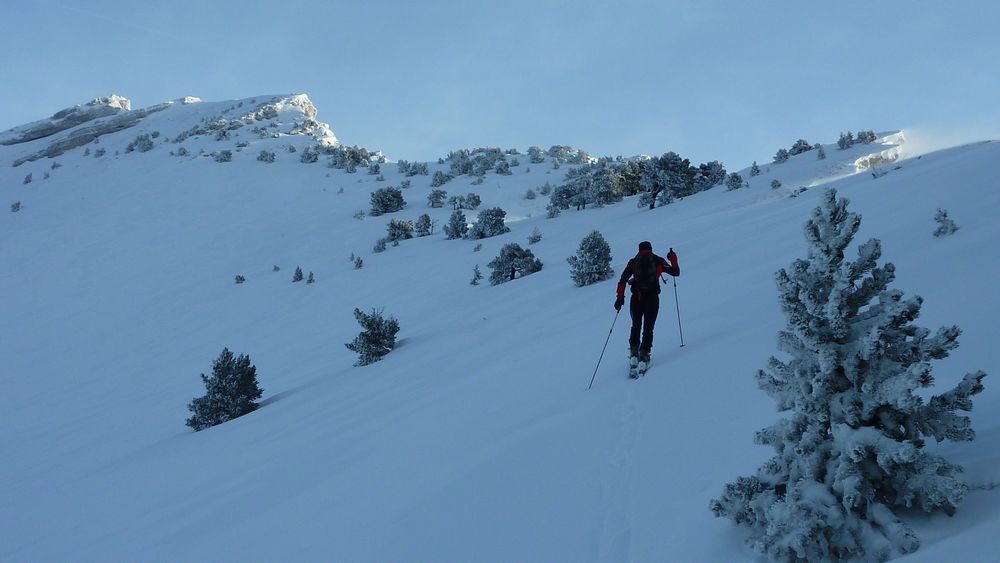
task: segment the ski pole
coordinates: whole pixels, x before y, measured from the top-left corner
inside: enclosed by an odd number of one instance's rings
[[[677,288],[676,279],[674,276],[673,281],[673,285],[675,292],[675,304],[677,311],[677,316],[680,338],[680,347],[684,347],[683,333],[679,308],[679,302],[677,294]]]
[[[618,309],[614,318],[608,337],[602,350],[601,354],[590,383],[587,390],[591,389],[604,354],[612,333],[613,333],[613,329],[620,312]]]

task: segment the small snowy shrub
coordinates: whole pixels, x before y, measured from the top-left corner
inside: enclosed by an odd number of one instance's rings
[[[468,238],[472,240],[492,237],[509,232],[511,230],[503,223],[506,213],[500,206],[480,211],[476,221],[465,235]]]
[[[364,218],[366,214],[364,210],[358,210],[353,214],[353,218],[359,220],[365,219]]]
[[[232,151],[228,150],[223,150],[216,153],[214,157],[215,162],[224,163],[232,161]]]
[[[773,158],[773,163],[782,163],[787,161],[789,157],[789,152],[785,149],[779,149]]]
[[[311,284],[315,283],[315,278],[313,272],[310,271],[306,280],[306,284]]]
[[[532,200],[536,199],[537,196],[534,190],[529,188],[525,194],[524,198],[528,200]]]
[[[50,169],[54,170],[61,167],[62,165],[56,161],[53,161],[51,166]]]
[[[401,220],[392,218],[387,226],[387,235],[386,240],[390,242],[395,242],[402,240],[413,238],[414,225],[412,221]]]
[[[410,188],[411,184],[411,180],[407,179],[405,179],[400,182],[400,188],[402,189],[406,189]]]
[[[817,159],[820,160],[826,159],[827,156],[825,150],[823,146],[819,144],[816,145],[817,155]]]
[[[237,284],[241,284],[245,282],[246,280],[244,276],[242,275],[236,275],[235,278],[235,283]]]
[[[373,252],[378,253],[384,252],[386,249],[387,240],[384,238],[379,238],[376,242],[373,248]]]
[[[397,320],[391,316],[387,319],[383,317],[382,310],[374,310],[369,314],[364,313],[360,309],[354,308],[354,316],[363,329],[352,342],[345,344],[348,349],[359,354],[358,361],[353,365],[358,366],[368,365],[380,360],[394,348],[397,334],[400,328]]]
[[[931,361],[945,359],[958,344],[959,327],[943,327],[935,333],[914,324],[923,302],[919,296],[905,298],[902,291],[888,288],[896,273],[890,262],[880,268],[881,242],[874,238],[858,246],[855,262],[844,258],[862,221],[831,188],[804,228],[809,245],[809,256],[776,273],[780,303],[788,323],[778,335],[778,347],[789,359],[770,358],[768,369],[757,371],[758,386],[776,400],[779,410],[790,411],[790,417],[756,433],[756,442],[773,447],[777,454],[754,474],[726,485],[720,498],[711,502],[712,511],[748,530],[747,544],[773,561],[880,561],[919,549],[919,538],[893,511],[912,509],[953,514],[965,496],[967,485],[959,476],[961,467],[924,448],[926,439],[968,441],[975,437],[969,418],[956,412],[972,409],[971,397],[983,390],[983,372],[969,373],[955,387],[928,399],[915,391],[933,385]]]
[[[257,158],[258,161],[267,163],[271,163],[275,162],[276,158],[275,153],[271,151],[261,150]]]
[[[788,151],[790,155],[797,155],[814,149],[813,145],[804,139],[798,139],[793,145],[789,151]]]
[[[250,358],[246,355],[235,356],[226,348],[213,363],[212,377],[201,376],[207,392],[204,396],[193,399],[187,408],[194,414],[186,420],[186,425],[197,431],[226,422],[253,411],[259,406],[254,401],[262,396],[262,390],[259,386],[256,376],[256,368],[250,362]]]
[[[272,270],[273,272],[277,272],[280,271],[280,267],[278,265],[274,265]]]
[[[304,276],[303,277],[303,272],[301,268],[297,266],[295,272],[294,271],[292,282],[295,283],[303,280]]]
[[[178,156],[188,156],[189,154],[189,150],[182,146],[181,147],[180,146],[176,152],[177,157]]]
[[[481,199],[479,195],[473,192],[469,192],[466,196],[463,203],[463,207],[468,210],[476,210],[481,204]]]
[[[318,162],[319,155],[320,153],[318,148],[313,146],[308,146],[301,152],[300,157],[300,162],[308,164]]]
[[[502,175],[511,175],[512,173],[509,162],[502,160],[497,163],[495,170],[496,173]]]
[[[94,157],[96,158],[103,157],[106,153],[106,149],[102,148],[100,148],[95,151],[94,152]]]
[[[776,179],[772,180],[772,181],[770,185],[772,189],[776,189],[781,187],[781,184],[779,180]]]
[[[13,212],[17,212],[21,210],[22,206],[20,201],[16,201],[10,205],[10,211]]]
[[[552,185],[548,182],[547,182],[539,189],[539,193],[544,196],[548,196],[552,194],[553,189]]]
[[[380,164],[376,162],[369,164],[368,173],[370,175],[375,175],[377,176],[381,174]]]
[[[32,173],[28,173],[25,177],[22,183],[25,184],[29,184],[33,181],[33,177]]]
[[[456,209],[451,215],[448,224],[443,227],[447,239],[455,239],[464,238],[468,231],[468,226],[466,218],[464,214],[460,209]]]
[[[406,204],[400,189],[391,186],[378,189],[371,193],[370,199],[371,205],[370,215],[377,216],[398,211],[404,208]]]
[[[474,252],[478,252],[482,250],[482,243],[477,243],[474,248]]]
[[[481,272],[478,264],[476,264],[473,271],[473,277],[470,281],[470,285],[477,286],[483,278],[483,276]]]
[[[542,240],[542,235],[539,229],[536,226],[528,237],[527,241],[529,245],[536,244]]]
[[[522,277],[541,270],[543,266],[530,250],[526,249],[515,243],[508,243],[502,247],[499,255],[487,264],[492,270],[490,278],[491,285],[498,285],[513,280],[517,277]]]
[[[361,269],[363,266],[363,259],[360,257],[355,257],[353,263],[354,261],[354,269]]]
[[[567,261],[570,265],[570,275],[576,286],[581,287],[611,278],[614,274],[611,264],[612,258],[610,246],[599,231],[595,230],[583,238],[575,255],[568,258]]]
[[[153,147],[153,142],[148,134],[139,134],[132,142],[127,145],[126,152],[131,152],[135,151],[142,152],[149,152]]]
[[[855,142],[854,137],[852,132],[848,131],[847,133],[841,133],[838,140],[838,149],[842,150],[846,149],[852,146]]]
[[[932,233],[936,237],[946,236],[956,232],[959,228],[955,222],[949,217],[946,210],[939,208],[936,213],[934,219],[938,224],[937,229]]]
[[[431,183],[431,187],[438,187],[442,186],[451,180],[452,176],[443,172],[444,171],[437,170],[433,175]]]

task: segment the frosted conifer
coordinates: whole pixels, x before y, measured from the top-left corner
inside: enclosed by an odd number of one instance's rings
[[[371,205],[370,215],[375,216],[398,211],[404,208],[406,204],[401,190],[392,186],[378,189],[371,193],[370,199]]]
[[[753,162],[750,171],[750,176],[753,177],[758,175],[762,172],[761,171],[758,164],[754,160]]]
[[[503,223],[506,213],[501,207],[495,207],[480,211],[476,221],[465,235],[468,239],[478,239],[487,238],[509,232],[511,230]]]
[[[303,272],[300,267],[297,266],[295,272],[294,272],[292,281],[293,283],[298,282],[303,280],[304,276],[303,277]]]
[[[468,226],[466,218],[464,214],[461,210],[457,209],[451,214],[448,224],[443,227],[447,239],[456,239],[463,238],[468,231]]]
[[[472,281],[471,279],[470,284],[474,286],[479,285],[480,280],[482,280],[483,276],[481,272],[478,264],[476,264],[474,268]]]
[[[542,240],[542,235],[539,229],[535,227],[532,232],[529,236],[527,240],[529,245],[536,244]]]
[[[610,247],[600,232],[595,230],[583,238],[575,255],[568,258],[567,261],[570,265],[570,273],[575,285],[579,287],[605,280],[613,276],[614,272],[611,266],[612,257]]]
[[[434,223],[429,215],[425,213],[419,216],[415,223],[414,227],[416,236],[421,237],[433,234],[434,227]]]
[[[777,454],[753,475],[728,484],[720,498],[711,502],[712,511],[749,530],[751,547],[776,561],[883,560],[918,549],[920,540],[892,511],[909,507],[952,514],[962,501],[967,487],[958,477],[961,467],[923,449],[925,439],[967,441],[975,437],[968,417],[955,413],[972,409],[971,396],[982,391],[983,372],[969,373],[955,388],[925,400],[913,391],[932,385],[930,361],[943,359],[957,346],[958,326],[940,328],[936,334],[914,324],[923,300],[919,297],[904,298],[902,291],[889,289],[896,269],[890,262],[879,268],[880,242],[875,238],[859,246],[855,262],[845,261],[845,253],[860,225],[861,217],[847,210],[847,199],[837,199],[835,191],[829,189],[804,230],[810,246],[808,259],[800,259],[776,274],[782,308],[787,316],[787,327],[778,334],[779,349],[791,357],[787,362],[772,357],[768,369],[757,372],[758,385],[776,400],[780,410],[791,411],[791,416],[757,433],[756,442],[774,447]]]
[[[543,265],[530,250],[526,249],[515,243],[510,243],[502,247],[499,255],[487,265],[493,270],[490,277],[490,285],[498,285],[514,279],[518,276],[522,277],[541,270]]]
[[[246,354],[235,357],[226,347],[213,363],[212,377],[201,376],[207,392],[204,396],[193,399],[187,408],[194,414],[186,420],[186,425],[197,431],[228,421],[253,411],[259,406],[254,402],[263,395],[256,378],[256,367],[250,364],[250,359]]]
[[[387,319],[383,317],[382,310],[372,310],[370,314],[366,314],[359,309],[355,308],[354,315],[364,330],[358,334],[352,342],[345,344],[347,348],[359,354],[358,361],[353,365],[358,366],[368,365],[380,360],[395,347],[396,335],[400,328],[398,321],[391,316]]]

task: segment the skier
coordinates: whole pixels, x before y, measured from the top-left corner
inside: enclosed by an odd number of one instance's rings
[[[630,374],[634,377],[644,372],[649,365],[654,327],[658,312],[660,288],[659,284],[662,273],[677,277],[680,273],[679,265],[676,253],[671,248],[666,259],[652,253],[651,242],[644,241],[639,244],[638,254],[630,260],[621,275],[617,288],[616,299],[614,305],[616,311],[620,311],[624,303],[624,295],[626,283],[631,284],[630,312],[632,319],[632,326],[629,340],[630,354]]]

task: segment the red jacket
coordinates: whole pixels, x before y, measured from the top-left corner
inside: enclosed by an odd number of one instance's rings
[[[657,263],[656,276],[658,281],[663,272],[675,277],[680,275],[679,263],[676,254],[672,251],[668,253],[668,260],[653,254],[648,250],[640,250],[639,255],[652,254]],[[635,258],[631,258],[621,275],[616,294],[618,298],[624,298],[625,287],[629,282],[633,275]]]

